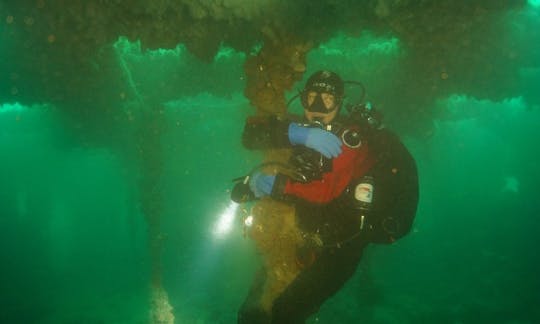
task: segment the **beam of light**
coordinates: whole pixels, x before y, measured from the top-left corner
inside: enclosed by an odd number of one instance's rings
[[[0,104],[0,113],[5,113],[16,112],[18,113],[23,112],[27,110],[27,107],[24,106],[18,103],[12,103],[14,104],[7,103],[5,104]]]
[[[540,0],[528,0],[528,3],[529,5],[537,8],[540,7]]]
[[[251,215],[249,215],[244,221],[244,225],[248,227],[251,227],[252,226],[254,221],[254,217]]]
[[[215,238],[221,239],[226,237],[228,233],[230,233],[232,229],[234,224],[235,216],[239,207],[238,203],[231,201],[227,207],[222,213],[213,227],[212,232]]]

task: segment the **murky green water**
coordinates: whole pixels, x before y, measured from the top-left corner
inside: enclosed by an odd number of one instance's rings
[[[540,107],[519,95],[499,100],[480,99],[458,91],[424,109],[438,110],[427,137],[410,131],[418,120],[391,118],[400,108],[382,106],[391,125],[400,132],[419,165],[421,198],[414,229],[408,236],[391,246],[370,246],[354,278],[309,321],[316,323],[540,323],[540,285],[538,253],[540,218],[540,206],[538,202],[540,117]],[[134,131],[129,125],[88,135],[44,98],[33,106],[18,104],[16,99],[0,102],[0,323],[147,323],[149,316],[149,289],[150,259],[148,251],[147,224],[139,206],[140,169],[132,159],[136,147],[129,141]],[[164,193],[161,226],[163,246],[163,286],[167,290],[177,323],[233,323],[259,262],[253,243],[243,237],[241,223],[234,222],[230,232],[220,236],[216,227],[229,202],[231,179],[246,173],[263,156],[243,149],[239,140],[245,117],[255,112],[242,93],[244,85],[242,70],[244,55],[224,48],[211,65],[196,63],[182,50],[144,53],[122,40],[117,43],[130,91],[145,100],[162,105],[166,123],[161,143],[163,150],[163,171],[158,190]],[[373,104],[386,101],[381,89],[389,90],[388,83],[406,51],[395,37],[367,36],[352,38],[340,35],[308,55],[308,72],[328,67],[350,79],[364,81]],[[509,86],[539,103],[540,65],[538,56],[519,63],[520,78]],[[538,34],[522,30],[513,39],[529,46],[531,53],[539,54]],[[528,7],[526,26],[540,26],[537,9]],[[138,103],[126,102],[117,109],[132,110],[136,123],[141,121]],[[172,80],[183,85],[161,96],[159,84]],[[507,80],[503,74],[497,83],[504,85]],[[2,62],[0,71],[8,71],[8,65]]]

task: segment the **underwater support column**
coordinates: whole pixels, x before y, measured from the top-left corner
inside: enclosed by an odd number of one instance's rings
[[[244,66],[246,77],[246,87],[244,91],[245,96],[249,99],[251,104],[257,108],[257,114],[268,115],[266,114],[284,115],[287,111],[285,91],[291,90],[294,84],[301,79],[306,69],[306,55],[313,45],[311,42],[302,41],[290,35],[279,35],[279,33],[266,29],[267,39],[257,55],[253,55],[248,57]],[[268,150],[265,159],[269,161],[276,161],[285,162],[290,153],[283,150]]]
[[[290,90],[295,82],[299,81],[306,69],[305,60],[305,56],[308,51],[312,47],[311,43],[301,42],[297,40],[288,38],[277,39],[275,38],[266,42],[257,55],[251,56],[247,58],[244,68],[247,80],[246,84],[245,95],[256,108],[258,113],[264,113],[283,114],[287,111],[285,96],[285,91]]]
[[[161,140],[167,124],[163,109],[156,101],[148,102],[144,100],[136,86],[129,68],[121,53],[115,48],[116,60],[123,73],[125,83],[130,91],[138,118],[135,118],[131,115],[127,117],[126,121],[132,122],[136,119],[135,128],[135,159],[138,163],[140,173],[139,180],[139,198],[141,211],[145,218],[147,226],[149,255],[150,255],[150,292],[149,323],[170,324],[174,323],[173,309],[169,302],[168,295],[162,284],[162,256],[164,236],[161,231],[161,221],[164,199],[162,184],[164,156]]]
[[[164,236],[161,232],[161,219],[163,208],[163,196],[162,181],[164,159],[161,140],[166,124],[162,108],[145,110],[145,117],[137,135],[137,149],[141,169],[140,190],[140,196],[141,208],[146,220],[148,228],[148,240],[151,264],[151,276],[150,287],[151,291],[150,316],[150,323],[170,324],[174,323],[173,309],[169,302],[167,293],[163,286],[162,279],[162,256]]]
[[[262,256],[266,274],[266,278],[259,299],[249,301],[255,307],[270,313],[274,301],[295,278],[300,270],[296,260],[296,248],[302,241],[302,236],[296,225],[294,208],[290,205],[267,198],[256,203],[252,211],[256,224],[248,234],[255,243]],[[305,62],[305,56],[313,44],[288,37],[278,37],[275,33],[267,31],[268,40],[257,55],[248,57],[244,67],[247,78],[245,95],[256,108],[258,114],[271,114],[284,115],[287,111],[285,92],[293,87],[294,83],[300,80],[306,69]],[[290,154],[290,149],[270,150],[265,153],[265,161],[273,161],[286,162]],[[270,172],[275,170],[266,170]]]

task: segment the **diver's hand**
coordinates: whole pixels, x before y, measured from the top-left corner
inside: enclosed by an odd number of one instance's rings
[[[330,132],[319,128],[301,126],[295,123],[290,123],[288,130],[288,135],[290,143],[294,145],[302,145],[314,149],[328,158],[333,158],[341,154],[341,141],[337,136]]]
[[[258,199],[259,198],[266,195],[270,195],[273,187],[276,176],[274,175],[269,175],[257,172],[250,176],[249,182],[249,186],[251,190],[255,195]]]

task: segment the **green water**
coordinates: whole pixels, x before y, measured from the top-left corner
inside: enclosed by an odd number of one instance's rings
[[[495,99],[477,98],[465,91],[452,93],[424,108],[437,112],[429,123],[394,117],[400,107],[389,107],[385,92],[403,91],[389,85],[392,75],[399,73],[400,59],[408,54],[398,38],[368,35],[357,38],[339,35],[308,54],[308,73],[325,67],[366,84],[371,102],[382,105],[391,126],[398,131],[415,157],[419,167],[421,198],[414,228],[408,236],[390,246],[369,246],[355,276],[308,321],[312,323],[540,323],[540,284],[538,252],[540,220],[539,190],[540,128],[540,63],[538,35],[520,27],[540,25],[537,9],[528,6],[524,22],[513,21],[515,41],[531,50],[516,64],[520,77],[511,84],[504,76],[490,84],[516,89],[516,96]],[[148,323],[150,260],[148,249],[147,224],[140,209],[139,192],[140,169],[132,158],[135,149],[130,139],[135,131],[131,126],[93,126],[91,134],[44,98],[32,105],[6,99],[0,107],[0,323]],[[236,221],[227,235],[216,235],[216,225],[228,205],[231,181],[261,161],[263,155],[242,149],[240,140],[244,119],[255,112],[243,95],[244,83],[242,65],[246,56],[224,47],[211,64],[198,62],[180,46],[177,50],[146,52],[122,38],[115,45],[128,94],[137,100],[121,104],[117,109],[133,111],[134,119],[141,120],[137,107],[142,101],[162,104],[166,125],[161,143],[164,153],[163,175],[157,189],[164,193],[161,226],[163,245],[163,280],[177,323],[235,323],[237,310],[243,301],[260,261],[253,243],[243,237],[241,225]],[[0,71],[9,71],[9,63],[0,63]],[[157,85],[169,82],[175,86],[164,88]],[[412,75],[409,87],[416,86]],[[300,112],[297,104],[290,110]],[[5,52],[8,41],[0,47]]]

